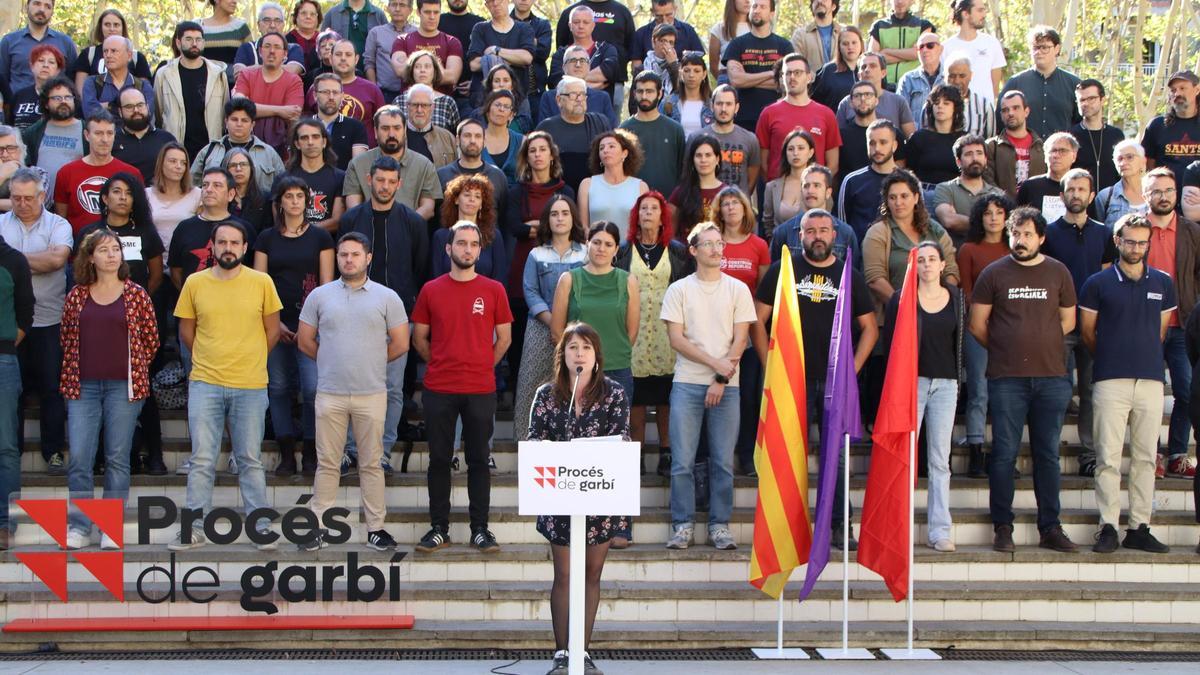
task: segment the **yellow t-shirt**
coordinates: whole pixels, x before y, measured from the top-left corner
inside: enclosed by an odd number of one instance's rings
[[[215,278],[212,268],[190,275],[184,283],[175,311],[175,317],[197,320],[192,351],[192,378],[214,385],[242,389],[261,389],[267,386],[267,348],[263,317],[280,311],[282,307],[273,282],[268,275],[243,266],[237,277],[229,280]]]

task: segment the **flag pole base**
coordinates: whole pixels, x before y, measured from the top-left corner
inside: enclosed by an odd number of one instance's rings
[[[766,648],[754,648],[751,650],[757,659],[762,660],[809,660],[811,657],[803,648],[789,648],[781,649],[772,647]]]
[[[868,650],[864,648],[830,648],[819,648],[816,650],[823,660],[875,660],[875,656]]]
[[[923,648],[912,649],[906,648],[884,648],[879,651],[890,660],[941,660],[941,657],[932,650]]]

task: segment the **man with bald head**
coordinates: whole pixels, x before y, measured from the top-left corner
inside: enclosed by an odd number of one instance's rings
[[[107,72],[87,78],[80,93],[82,102],[82,111],[85,118],[106,107],[126,86],[134,86],[142,92],[147,102],[147,110],[150,117],[154,117],[154,92],[150,82],[133,76],[130,67],[134,52],[131,41],[124,36],[114,35],[106,38],[101,45],[103,59]]]

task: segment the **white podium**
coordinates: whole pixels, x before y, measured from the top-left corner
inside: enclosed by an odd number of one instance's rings
[[[583,675],[584,634],[586,515],[640,515],[640,476],[641,448],[639,443],[609,439],[584,439],[565,442],[531,441],[518,443],[518,485],[519,515],[549,515],[570,516],[570,546],[569,671],[571,675]]]

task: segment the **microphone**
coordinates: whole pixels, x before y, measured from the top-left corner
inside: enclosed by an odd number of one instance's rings
[[[573,440],[573,429],[575,416],[574,403],[580,377],[583,370],[583,366],[577,366],[575,370],[575,380],[572,389],[568,411],[567,437],[567,441]]]

